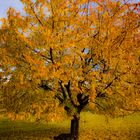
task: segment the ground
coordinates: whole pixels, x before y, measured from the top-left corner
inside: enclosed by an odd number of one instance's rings
[[[124,117],[112,118],[108,118],[102,115],[96,115],[89,112],[84,112],[81,114],[80,127],[80,140],[140,140],[140,113],[135,113]],[[11,121],[7,119],[2,119],[0,122],[0,140],[53,140],[53,137],[58,135],[61,133],[69,133],[70,121],[68,120],[60,122],[48,122],[46,123],[42,121],[43,122],[36,122],[36,123],[25,121]]]

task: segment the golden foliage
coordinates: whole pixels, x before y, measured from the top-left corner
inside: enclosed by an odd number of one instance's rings
[[[52,92],[55,93],[61,89],[57,81],[61,80],[65,85],[70,79],[71,83],[71,90],[73,98],[76,103],[76,96],[80,93],[87,95],[88,94],[91,102],[94,102],[100,91],[110,96],[114,93],[131,92],[132,96],[138,98],[139,89],[137,88],[140,82],[138,78],[139,76],[139,51],[140,53],[139,44],[140,40],[139,35],[139,14],[135,11],[140,9],[135,5],[129,5],[121,3],[121,1],[103,0],[98,1],[96,0],[90,1],[85,0],[71,1],[66,1],[56,0],[52,1],[38,0],[35,3],[30,0],[22,0],[26,14],[27,15],[23,16],[12,8],[9,9],[7,13],[8,17],[2,19],[3,24],[0,29],[0,41],[2,42],[0,45],[0,67],[4,72],[3,76],[7,76],[10,75],[9,81],[15,83],[15,90],[19,89],[24,86],[27,87],[38,87],[42,79],[48,81],[52,88]],[[37,117],[41,115],[39,110]],[[131,88],[127,88],[130,84]]]

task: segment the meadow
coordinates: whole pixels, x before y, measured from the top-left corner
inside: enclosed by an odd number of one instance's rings
[[[81,114],[80,127],[80,133],[79,140],[140,140],[140,113],[135,113],[127,116],[114,118],[107,118],[106,116],[93,114],[89,112],[82,112]],[[38,122],[20,121],[11,121],[5,118],[0,121],[0,140],[53,140],[53,137],[58,135],[61,133],[69,133],[70,121],[68,120],[56,122],[46,122],[42,121]]]

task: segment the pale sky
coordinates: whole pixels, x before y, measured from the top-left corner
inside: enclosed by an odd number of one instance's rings
[[[0,0],[0,18],[7,16],[6,15],[6,13],[10,6],[11,7],[12,7],[18,11],[22,12],[23,6],[21,2],[19,1],[21,0]]]

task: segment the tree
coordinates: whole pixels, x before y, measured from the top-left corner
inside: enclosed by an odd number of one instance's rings
[[[36,0],[35,2],[31,0],[20,0],[24,4],[25,16],[18,13],[12,8],[9,9],[7,19],[2,19],[3,23],[0,32],[0,38],[1,42],[0,51],[1,53],[0,66],[2,70],[2,79],[6,78],[10,76],[6,83],[1,80],[4,91],[10,87],[17,93],[13,96],[19,96],[18,90],[21,91],[29,91],[29,89],[38,92],[40,87],[46,90],[46,96],[53,98],[58,99],[68,114],[72,115],[71,128],[71,135],[72,139],[77,140],[78,136],[80,113],[88,103],[92,106],[96,105],[103,110],[115,109],[120,104],[114,104],[120,102],[124,104],[123,99],[127,98],[129,103],[131,97],[139,99],[139,91],[138,87],[140,80],[136,77],[139,66],[139,39],[138,35],[140,26],[138,9],[139,3],[134,5],[128,5],[127,2],[104,0],[99,1],[89,0],[66,1],[58,0],[49,1],[43,0]],[[5,91],[3,95],[6,103],[8,96]],[[127,88],[129,85],[133,91]],[[129,92],[132,96],[127,96]],[[20,102],[20,97],[16,100]]]

